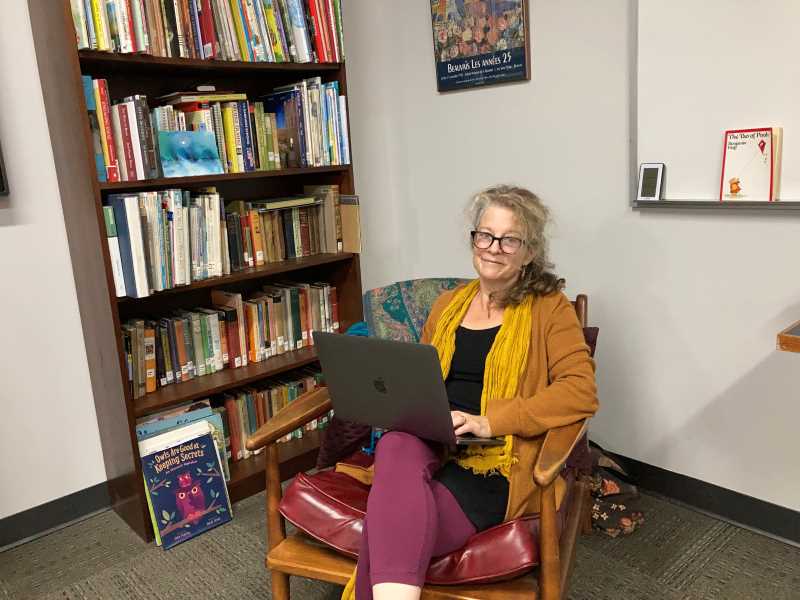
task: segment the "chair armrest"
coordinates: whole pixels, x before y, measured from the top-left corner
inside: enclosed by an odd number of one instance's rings
[[[314,419],[327,413],[331,408],[331,403],[326,386],[302,395],[283,408],[256,431],[246,442],[247,449],[253,451],[276,442],[280,438]]]
[[[575,446],[586,431],[588,419],[584,419],[576,423],[548,430],[534,467],[534,480],[540,486],[545,486],[552,482],[558,474]]]

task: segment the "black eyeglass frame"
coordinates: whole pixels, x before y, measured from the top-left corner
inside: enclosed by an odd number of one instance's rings
[[[522,239],[515,236],[506,236],[498,237],[484,231],[472,230],[471,229],[470,234],[472,245],[477,248],[485,250],[491,248],[492,244],[497,241],[500,249],[504,254],[511,255],[515,254],[527,243]],[[479,247],[476,243],[474,238],[479,234],[491,237],[491,242],[484,248]],[[519,242],[519,246],[511,252],[509,252],[503,248],[503,240],[507,240],[515,240]]]

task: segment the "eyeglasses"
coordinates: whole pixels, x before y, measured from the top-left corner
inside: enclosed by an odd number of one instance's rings
[[[523,246],[523,240],[519,238],[511,236],[497,237],[487,232],[473,230],[470,232],[473,246],[479,249],[489,249],[495,241],[498,241],[501,251],[506,254],[514,254]]]

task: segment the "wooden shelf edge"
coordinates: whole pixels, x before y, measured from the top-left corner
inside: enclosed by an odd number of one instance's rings
[[[117,298],[117,303],[128,306],[137,303],[141,303],[166,296],[183,293],[205,288],[222,286],[236,282],[267,277],[322,265],[351,260],[355,255],[351,253],[324,253],[267,264],[257,267],[248,268],[228,275],[201,280],[188,285],[163,290],[141,298],[134,298],[125,296]]]
[[[317,360],[317,353],[313,346],[278,355],[257,363],[250,363],[244,367],[223,370],[212,374],[194,378],[187,382],[173,384],[159,389],[142,397],[133,400],[134,417],[140,417],[169,407],[219,394],[231,389],[244,386],[263,379],[305,366]]]
[[[135,53],[119,53],[90,50],[78,50],[81,67],[94,65],[111,67],[124,65],[130,68],[155,69],[179,68],[187,70],[231,72],[251,71],[256,72],[283,72],[338,71],[344,63],[325,63],[313,62],[305,63],[283,62],[259,62],[216,60],[164,57]]]
[[[800,321],[797,321],[782,331],[777,336],[777,348],[782,351],[800,353]]]
[[[102,182],[98,184],[101,192],[117,193],[124,192],[132,192],[151,189],[166,188],[175,188],[183,186],[191,186],[247,180],[257,180],[278,177],[348,172],[351,168],[351,164],[316,167],[292,168],[261,171],[254,171],[242,173],[229,173],[184,177],[162,178],[132,181],[108,182]]]
[[[800,201],[790,200],[785,200],[770,202],[720,201],[712,200],[676,200],[642,201],[635,200],[630,204],[634,210],[681,210],[685,209],[696,210],[754,211],[783,211],[800,210]]]

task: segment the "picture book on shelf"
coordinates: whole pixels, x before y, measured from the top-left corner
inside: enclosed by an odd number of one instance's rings
[[[223,174],[224,172],[219,156],[216,140],[213,132],[202,131],[158,131],[158,141],[161,163],[165,177],[183,177],[216,174]]]
[[[145,488],[157,543],[168,549],[232,519],[232,512],[218,451],[212,436],[212,429],[207,421],[198,421],[185,426],[141,441],[139,445]]]
[[[138,418],[136,424],[136,432],[137,440],[141,441],[198,421],[206,421],[211,428],[212,435],[219,454],[224,477],[227,482],[230,478],[227,457],[225,453],[225,437],[222,416],[214,412],[208,399],[204,399],[146,416]]]
[[[782,138],[782,129],[778,127],[758,128],[726,131],[725,136],[719,199],[723,201],[774,201],[779,197]]]

